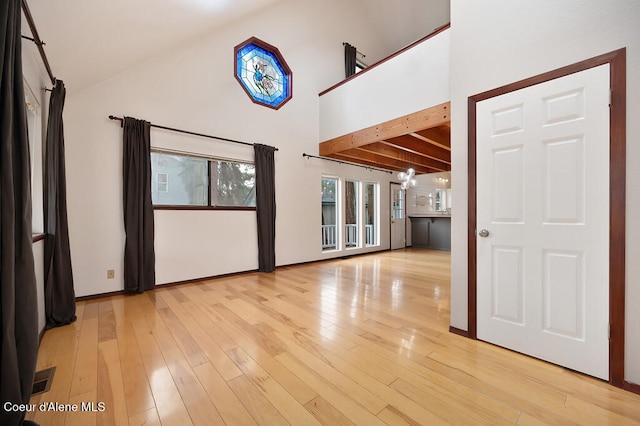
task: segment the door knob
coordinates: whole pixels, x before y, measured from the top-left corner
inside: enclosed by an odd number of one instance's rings
[[[481,229],[478,234],[479,236],[484,238],[489,236],[490,233],[489,232],[487,229]]]

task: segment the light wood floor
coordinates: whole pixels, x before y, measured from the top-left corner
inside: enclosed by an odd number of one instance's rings
[[[194,284],[162,288],[136,296],[117,296],[78,303],[76,323],[48,331],[41,342],[38,369],[56,365],[57,371],[50,391],[32,398],[32,403],[53,402],[64,404],[104,402],[105,412],[34,412],[27,416],[43,425],[242,425],[455,424],[540,424],[569,425],[640,424],[640,396],[614,388],[605,383],[515,353],[449,333],[449,252],[408,249],[279,269],[273,274],[252,273]]]

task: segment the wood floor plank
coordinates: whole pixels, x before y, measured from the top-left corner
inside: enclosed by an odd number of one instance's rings
[[[281,413],[284,418],[292,424],[319,425],[316,419],[302,405],[298,404],[293,396],[274,379],[254,360],[245,352],[240,348],[235,348],[230,355],[236,364],[244,374],[255,386],[276,408]]]
[[[568,395],[565,404],[565,406],[570,416],[583,424],[591,423],[596,424],[614,424],[619,425],[623,424],[634,425],[640,425],[640,422],[634,420],[614,412],[606,410],[594,404],[586,402],[571,395]],[[640,410],[640,404],[635,405],[636,410]]]
[[[364,362],[360,356],[354,354],[351,350],[356,344],[351,341],[334,335],[330,336],[322,329],[317,333],[310,329],[298,330],[293,332],[285,327],[280,326],[276,323],[276,331],[281,335],[283,340],[287,340],[294,344],[299,344],[307,349],[316,352],[326,351],[338,357],[353,368],[359,369],[382,383],[389,384],[399,377],[388,370],[378,368],[370,363]],[[326,359],[328,356],[322,356]]]
[[[82,404],[84,403],[97,401],[97,390],[95,389],[70,397],[68,401],[68,404],[79,407],[77,411],[68,411],[65,420],[65,425],[70,426],[92,426],[97,425],[97,412],[92,410],[85,411],[81,409]]]
[[[194,329],[198,331],[202,330],[208,337],[223,353],[237,347],[237,345],[231,336],[228,335],[218,326],[222,319],[210,304],[218,303],[218,299],[211,303],[203,297],[197,287],[189,287],[184,290],[185,294],[189,295],[190,300],[183,305],[190,316],[197,325]],[[236,377],[240,374],[238,369],[234,369],[234,363],[230,362],[220,367],[225,371],[219,370],[227,380]],[[213,362],[212,356],[217,359],[220,354],[216,349],[216,353],[207,353],[209,360]],[[233,376],[227,377],[225,372],[227,369]],[[189,330],[191,330],[194,325],[190,325]],[[225,363],[221,357],[220,362]],[[199,337],[196,341],[200,341]]]
[[[577,398],[597,406],[606,411],[610,411],[640,423],[640,396],[621,389],[613,388],[605,382],[571,371],[563,370],[562,375],[567,376],[571,384],[570,396]],[[548,377],[542,377],[552,386],[559,386],[558,382]]]
[[[99,316],[99,306],[102,300],[96,299],[92,299],[94,300],[89,300],[84,303],[82,319],[81,317],[80,321],[98,318]]]
[[[329,403],[321,397],[319,396],[305,404],[306,409],[314,415],[321,423],[325,425],[348,426],[355,426],[355,423],[350,420],[336,409]]]
[[[357,402],[372,413],[376,414],[386,407],[386,402],[374,394],[368,389],[359,384],[355,381],[342,373],[327,361],[323,354],[316,352],[315,353],[297,345],[288,345],[288,352],[295,357],[306,366],[348,394],[350,398]]]
[[[141,312],[137,308],[133,298],[127,298],[124,306],[130,310],[131,314],[128,321],[117,321],[117,328],[118,347],[123,380],[124,396],[127,403],[127,410],[130,417],[134,416],[139,413],[148,413],[152,408],[155,412],[155,404],[149,383],[149,379],[146,373],[142,356],[134,330],[133,326],[131,321],[144,321],[144,318],[136,314]]]
[[[423,389],[418,388],[400,378],[391,384],[391,388],[404,395],[428,410],[438,412],[446,422],[455,425],[463,424],[468,425],[495,424],[509,424],[507,420],[496,415],[490,419],[480,416],[478,411],[475,412],[464,410],[462,406],[456,403],[457,398],[453,398]]]
[[[189,365],[186,361],[180,361],[169,365],[169,369],[184,404],[194,425],[208,425],[223,424],[223,420],[213,402],[209,397]]]
[[[240,376],[228,382],[229,386],[251,414],[257,423],[263,425],[290,425],[282,415],[252,383],[251,380],[244,376]]]
[[[405,415],[423,424],[444,424],[444,420],[433,412],[426,409],[396,390],[393,386],[388,386],[362,371],[357,365],[351,364],[323,347],[308,340],[298,342],[302,347],[310,353],[321,359],[327,364],[371,393],[397,408],[398,411],[402,410]]]
[[[98,330],[98,342],[116,339],[116,328],[114,311],[111,299],[107,299],[99,303]]]
[[[438,362],[448,365],[454,368],[460,368],[466,362],[465,366],[468,371],[483,381],[512,392],[515,394],[524,393],[531,394],[530,400],[542,406],[559,406],[563,405],[566,399],[566,394],[529,380],[527,376],[520,374],[511,374],[508,381],[498,367],[492,368],[485,364],[480,363],[476,361],[471,361],[471,365],[468,363],[470,358],[454,359],[435,353],[433,353],[428,357]]]
[[[111,339],[98,343],[98,376],[97,399],[94,401],[85,401],[95,403],[91,408],[98,410],[96,415],[97,425],[115,425],[126,424],[128,421],[128,414],[123,381],[123,374],[120,362],[118,344],[117,339]],[[104,403],[104,412],[98,404],[100,403]]]
[[[394,407],[390,405],[378,414],[379,418],[389,425],[402,425],[417,426],[421,426],[421,424]]]
[[[98,304],[94,303],[96,315],[87,319],[86,315],[87,311],[85,311],[85,318],[83,321],[82,327],[78,341],[78,346],[77,353],[73,355],[76,357],[76,362],[74,367],[70,395],[72,397],[89,392],[95,392],[97,388],[97,366],[98,344]]]
[[[223,350],[200,323],[197,319],[201,313],[198,306],[191,301],[182,302],[185,310],[180,313],[180,321],[189,335],[193,336],[193,343],[197,342],[198,347],[205,358],[204,364],[211,363],[226,380],[230,380],[242,374],[241,372]],[[191,365],[195,368],[202,363],[202,359],[198,356],[194,362],[190,361]],[[235,343],[227,346],[230,350],[237,347]],[[225,333],[221,332],[213,335],[220,336]],[[219,329],[214,324],[210,326]],[[202,315],[206,318],[206,313]]]
[[[405,353],[394,353],[390,351],[372,351],[371,342],[363,339],[362,345],[352,349],[357,353],[368,359],[372,363],[390,371],[395,371],[404,379],[417,385],[432,383],[442,392],[446,393],[450,390],[465,396],[473,401],[476,400],[511,419],[516,416],[520,407],[524,405],[536,413],[540,407],[530,403],[526,393],[520,392],[523,396],[519,397],[514,393],[506,392],[495,386],[486,383],[467,373],[464,368],[454,368],[427,358],[408,358]],[[514,408],[510,410],[508,404],[513,404]],[[474,346],[480,342],[470,341]],[[552,416],[557,422],[559,417]]]
[[[143,313],[136,323],[132,324],[150,386],[158,416],[163,425],[187,425],[192,424],[190,416],[182,399],[156,340],[151,327],[146,318],[147,311],[155,308],[145,294],[137,295],[138,309]]]
[[[221,322],[220,325],[228,334],[233,336],[238,345],[226,353],[233,353],[237,348],[241,348],[255,359],[260,359],[260,365],[283,386],[285,386],[291,394],[299,403],[304,404],[317,396],[313,389],[293,374],[275,358],[273,356],[273,352],[268,352],[264,348],[262,342],[265,338],[261,338],[258,345],[252,337],[258,334],[265,336],[263,332],[259,329],[255,329],[255,331],[248,333],[243,329],[237,328],[231,320],[227,322]],[[237,321],[236,317],[233,321]]]
[[[50,402],[61,404],[105,402],[106,412],[35,411],[26,417],[43,425],[95,425],[99,424],[168,425],[334,424],[339,425],[493,424],[564,425],[601,424],[640,425],[640,396],[611,386],[607,383],[489,344],[449,333],[450,311],[450,253],[420,249],[404,249],[279,268],[272,274],[253,272],[176,286],[160,286],[143,294],[111,296],[77,303],[77,322],[45,332],[40,349],[37,368],[57,367],[50,391],[32,398],[31,403]]]
[[[203,387],[215,405],[225,423],[232,425],[255,425],[256,423],[254,419],[231,389],[231,388],[213,365],[209,364],[204,364],[193,368]]]
[[[161,426],[157,411],[154,407],[145,411],[137,413],[129,418],[129,426]]]
[[[477,392],[474,399],[491,398],[484,402],[501,413],[509,413],[509,409],[504,406],[505,400],[507,405],[512,404],[513,412],[517,412],[520,408],[524,407],[531,412],[553,423],[562,422],[570,424],[571,420],[558,415],[551,410],[545,411],[542,407],[531,402],[526,392],[512,392],[506,392],[499,387],[484,382],[465,372],[465,368],[454,368],[427,358],[419,357],[412,357],[405,352],[394,352],[384,346],[384,350],[375,350],[376,345],[368,339],[361,338],[361,346],[353,349],[362,355],[371,354],[372,360],[379,356],[378,361],[374,361],[383,368],[392,369],[394,364],[399,366],[398,374],[411,381],[414,374],[422,377],[428,382],[435,382],[445,393],[447,389],[455,388],[461,384],[470,388]],[[473,347],[483,343],[468,340]],[[341,333],[348,333],[338,327],[337,331]],[[361,336],[354,336],[355,340]],[[453,377],[453,381],[446,378]],[[461,340],[460,336],[455,336]]]
[[[183,323],[183,321],[187,322],[187,326],[191,325],[189,316],[183,310],[174,310],[174,308],[166,308],[158,311],[167,328],[170,332],[174,340],[191,366],[193,367],[207,363],[209,360],[206,354],[202,349],[200,345],[202,341],[197,341],[193,336],[191,328],[187,329]]]
[[[244,334],[251,338],[253,342],[270,355],[275,356],[285,351],[283,344],[272,337],[266,335],[246,321],[238,314],[227,307],[220,304],[213,305],[213,307],[217,312],[224,315],[233,326]]]
[[[351,397],[350,389],[341,387],[307,366],[300,360],[287,352],[277,355],[277,358],[291,370],[296,375],[311,386],[320,396],[351,421],[356,424],[377,425],[385,425],[377,417],[353,399]]]
[[[149,311],[148,320],[153,323],[151,329],[164,359],[168,370],[193,423],[198,424],[220,424],[222,420],[214,404],[208,397],[190,366],[186,356],[182,351],[171,333],[167,324],[162,317],[166,318],[166,314],[171,308],[165,303],[165,307],[157,311]]]

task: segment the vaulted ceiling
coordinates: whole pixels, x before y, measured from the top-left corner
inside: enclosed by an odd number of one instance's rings
[[[84,89],[164,52],[189,43],[195,38],[203,36],[250,14],[254,14],[285,0],[135,0],[111,0],[107,2],[79,0],[27,0],[55,76],[64,80],[70,94]],[[389,123],[392,129],[381,134],[365,130],[342,138],[342,144],[332,140],[320,145],[320,154],[348,161],[394,170],[404,170],[413,166],[418,174],[450,170],[449,121],[425,122],[419,114],[407,119],[416,125],[408,129],[402,122]],[[381,52],[390,55],[449,21],[449,0],[344,0],[356,3],[362,12],[362,18],[376,29],[382,47]],[[29,35],[27,25],[23,23],[23,33]]]
[[[440,105],[402,117],[346,135],[320,143],[319,148],[320,155],[349,162],[396,171],[405,171],[411,167],[419,174],[433,173],[451,170],[450,123],[450,106],[448,102]]]
[[[69,94],[79,91],[113,76],[163,53],[189,44],[195,39],[206,36],[249,15],[257,14],[285,0],[114,0],[104,1],[70,0],[26,0],[41,38],[46,44],[45,49],[55,76],[65,81]],[[361,10],[362,24],[367,24],[376,30],[381,57],[387,56],[429,33],[439,26],[449,21],[449,0],[342,0],[354,4]],[[23,33],[30,36],[27,25],[23,22]]]

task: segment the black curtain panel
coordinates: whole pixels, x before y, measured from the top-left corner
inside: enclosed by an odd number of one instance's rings
[[[276,213],[275,190],[275,175],[274,156],[275,148],[270,146],[259,144],[254,144],[255,167],[256,179],[256,210],[257,218],[259,269],[260,272],[271,272],[275,270],[275,225]]]
[[[126,234],[124,260],[124,291],[134,293],[140,293],[155,287],[154,216],[151,194],[150,127],[150,123],[143,120],[139,120],[129,117],[125,117],[123,127],[123,177],[124,209],[124,225]]]
[[[46,328],[51,328],[68,324],[76,320],[75,310],[76,308],[68,228],[66,196],[65,156],[63,122],[62,116],[66,91],[63,81],[57,80],[50,97],[49,112],[45,151],[44,212],[45,248],[44,252],[45,300]]]
[[[25,404],[29,402],[34,378],[38,348],[38,330],[36,284],[32,246],[32,212],[29,147],[21,55],[21,2],[17,0],[5,0],[0,3],[0,341],[0,425],[19,425],[24,417],[24,413],[5,409],[6,403]]]
[[[348,78],[356,73],[356,55],[357,51],[356,48],[348,43],[344,43],[345,68],[345,78]]]

